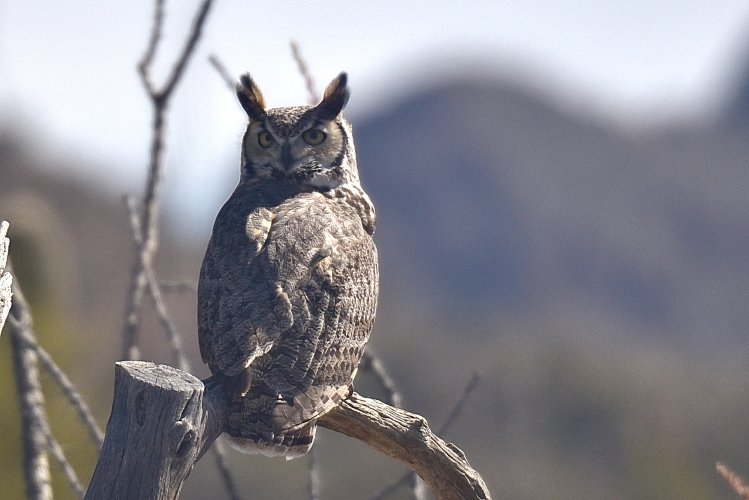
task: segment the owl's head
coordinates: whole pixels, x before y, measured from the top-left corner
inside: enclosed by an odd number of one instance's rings
[[[341,115],[350,95],[346,73],[340,73],[326,88],[323,99],[315,106],[298,106],[267,109],[262,93],[249,74],[244,74],[236,88],[239,101],[249,117],[249,124],[243,139],[241,159],[241,182],[292,181],[305,190],[329,190],[348,183],[358,183],[356,160],[350,124]]]

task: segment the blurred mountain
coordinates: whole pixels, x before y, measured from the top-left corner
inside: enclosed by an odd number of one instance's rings
[[[692,123],[626,130],[568,109],[526,87],[466,77],[407,95],[355,124],[361,176],[377,207],[382,279],[381,305],[371,347],[381,356],[404,395],[408,409],[425,415],[437,429],[474,371],[481,376],[479,388],[446,436],[462,448],[498,498],[717,498],[728,493],[712,471],[717,459],[749,472],[745,345],[749,297],[749,135]],[[113,362],[118,359],[125,294],[134,254],[124,204],[84,180],[71,177],[73,160],[41,169],[25,139],[6,134],[0,138],[0,218],[11,220],[11,255],[23,286],[29,290],[42,339],[93,402],[103,427],[111,399]],[[367,497],[401,475],[404,468],[356,443],[323,431],[318,445],[325,498]],[[307,461],[287,462],[230,454],[228,459],[242,485],[257,498],[300,498],[305,495]],[[173,239],[165,226],[157,260],[158,275],[167,281],[196,278],[206,234],[196,242]],[[207,374],[196,352],[193,292],[169,295],[169,302],[198,376]],[[183,498],[216,497],[220,488],[211,458],[201,460],[184,490]],[[151,311],[145,317],[142,352],[156,362],[175,363]],[[19,472],[6,462],[0,481],[13,498]],[[378,385],[364,374],[356,380],[359,392],[378,396]],[[93,469],[91,453],[76,463],[85,482]],[[68,441],[84,447],[84,436]],[[10,349],[3,336],[0,351]]]
[[[400,289],[427,299],[438,309],[455,315],[468,309],[482,315],[495,311],[535,315],[575,304],[569,314],[582,320],[601,315],[680,342],[725,340],[727,348],[744,336],[749,317],[745,304],[749,303],[749,218],[749,134],[724,134],[694,126],[627,132],[565,112],[526,90],[496,83],[465,80],[447,83],[408,98],[357,126],[359,164],[365,184],[378,206],[378,244],[387,266],[383,269],[384,296]]]
[[[738,71],[728,95],[726,101],[721,118],[722,125],[728,129],[734,129],[745,130],[749,129],[749,64],[745,61],[749,60],[749,50],[745,49],[742,54],[743,58],[738,65]]]

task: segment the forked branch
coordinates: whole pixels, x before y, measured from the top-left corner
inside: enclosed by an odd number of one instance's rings
[[[141,237],[136,245],[137,257],[132,271],[123,336],[123,359],[139,359],[137,339],[143,296],[149,281],[148,270],[151,266],[158,242],[159,195],[164,167],[165,127],[166,113],[170,99],[186,67],[200,37],[213,0],[204,0],[198,8],[192,26],[182,50],[176,60],[169,76],[161,88],[156,87],[151,78],[151,68],[162,35],[164,16],[164,0],[156,0],[152,28],[147,47],[138,67],[142,82],[152,102],[153,112],[151,147],[147,183],[142,205],[143,211],[141,218]]]

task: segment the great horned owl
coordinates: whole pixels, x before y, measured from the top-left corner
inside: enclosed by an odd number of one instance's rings
[[[217,216],[200,273],[198,292],[198,333],[202,359],[225,388],[228,404],[225,427],[231,445],[243,452],[291,458],[307,453],[314,440],[316,421],[348,395],[374,321],[378,287],[377,253],[372,237],[376,223],[373,205],[360,185],[351,126],[341,115],[349,96],[346,73],[341,73],[327,88],[318,105],[267,109],[261,92],[250,75],[243,75],[235,91],[250,120],[242,141],[240,182]]]

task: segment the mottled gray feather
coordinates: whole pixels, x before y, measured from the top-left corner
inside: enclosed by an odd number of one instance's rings
[[[378,286],[377,254],[371,235],[374,229],[374,212],[368,198],[359,186],[352,138],[336,142],[346,149],[328,156],[345,159],[340,168],[340,185],[329,189],[304,182],[311,176],[295,174],[254,177],[252,148],[244,151],[243,179],[217,216],[201,270],[198,292],[198,325],[201,356],[216,377],[223,380],[228,400],[226,430],[235,446],[262,453],[295,456],[307,452],[314,438],[315,420],[338,404],[348,394],[374,321]],[[299,118],[309,122],[309,107],[268,109],[268,119],[276,122],[268,124],[295,134],[289,122]],[[316,158],[309,167],[314,173],[327,167]],[[346,124],[330,130],[350,133],[350,127]],[[245,137],[245,149],[252,145],[253,137]]]

